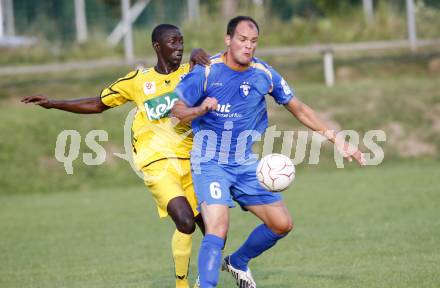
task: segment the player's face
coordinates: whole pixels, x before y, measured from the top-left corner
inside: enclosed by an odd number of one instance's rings
[[[184,45],[183,37],[179,30],[175,29],[176,30],[170,30],[165,33],[161,38],[159,42],[159,52],[160,54],[166,62],[177,65],[180,65],[182,58],[183,53]]]
[[[257,45],[259,33],[257,28],[252,22],[248,21],[241,21],[237,26],[234,33],[232,37],[227,35],[225,41],[228,48],[228,53],[230,53],[234,62],[239,65],[244,66],[249,65],[255,52]]]

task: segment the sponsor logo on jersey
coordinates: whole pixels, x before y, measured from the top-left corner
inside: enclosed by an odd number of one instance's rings
[[[218,104],[217,107],[213,113],[215,116],[223,118],[241,118],[242,116],[242,114],[241,113],[231,112],[232,110],[232,106],[230,103],[227,103],[223,104]]]
[[[240,86],[240,95],[244,97],[248,96],[250,92],[251,88],[250,84],[248,83],[250,82],[243,82]]]
[[[156,91],[156,83],[154,82],[145,82],[143,87],[144,93],[144,94],[148,95],[150,94],[154,94]]]
[[[223,83],[221,82],[215,82],[211,83],[211,86],[218,87],[222,87],[223,85]]]
[[[167,93],[165,94],[148,100],[144,102],[144,106],[149,120],[158,120],[165,117],[169,115],[171,110],[175,103],[179,100],[178,96],[174,93]]]
[[[216,110],[216,111],[224,113],[229,113],[230,111],[231,105],[228,103],[224,104],[218,104]]]

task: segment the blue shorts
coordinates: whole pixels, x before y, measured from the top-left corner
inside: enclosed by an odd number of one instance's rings
[[[233,207],[235,206],[232,200],[236,201],[244,211],[246,206],[262,205],[277,202],[282,200],[281,194],[268,191],[261,186],[258,181],[256,175],[256,168],[259,162],[249,165],[236,166],[228,165],[221,165],[217,163],[208,163],[199,163],[201,171],[196,173],[192,170],[193,183],[198,200],[199,209],[201,203],[206,202],[208,205],[213,204],[218,204]]]

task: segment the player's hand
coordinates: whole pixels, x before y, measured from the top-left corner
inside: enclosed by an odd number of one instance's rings
[[[47,109],[51,108],[51,100],[46,97],[47,96],[41,95],[35,95],[31,96],[28,96],[21,99],[21,102],[28,104],[31,103],[37,105],[38,105]]]
[[[217,108],[218,102],[216,98],[210,97],[206,97],[199,107],[200,108],[200,112],[198,113],[200,116],[206,114],[207,112],[215,110]]]
[[[193,67],[197,64],[203,65],[205,66],[210,65],[210,55],[206,53],[203,49],[200,48],[196,48],[191,51],[191,53],[189,62],[190,64],[190,69],[192,70]]]
[[[350,162],[354,159],[357,161],[360,166],[365,166],[366,162],[365,158],[362,152],[356,147],[348,142],[341,140],[337,138],[335,142],[336,147],[341,154],[346,159]]]

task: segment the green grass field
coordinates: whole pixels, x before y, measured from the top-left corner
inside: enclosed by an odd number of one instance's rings
[[[390,165],[351,170],[315,171],[297,171],[296,183],[283,194],[295,220],[296,230],[269,252],[252,262],[251,266],[259,287],[440,287],[440,216],[438,208],[440,202],[439,185],[440,165],[436,163],[414,163],[410,165]],[[0,200],[1,235],[0,240],[0,287],[173,287],[173,269],[169,241],[173,228],[168,220],[159,221],[150,195],[139,182],[136,186],[97,190],[77,191],[49,194],[1,195]],[[233,251],[258,222],[252,216],[235,208],[232,214],[232,224],[225,253]],[[197,252],[201,237],[198,232],[195,237],[190,279],[195,279]],[[229,275],[221,273],[221,287],[235,287]]]

